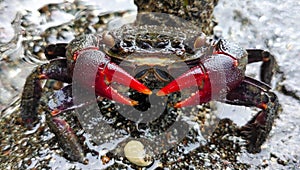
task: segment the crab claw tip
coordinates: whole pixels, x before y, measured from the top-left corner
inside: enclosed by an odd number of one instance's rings
[[[163,96],[167,95],[164,91],[160,90],[155,94],[158,96]]]
[[[151,90],[147,88],[147,89],[142,90],[141,92],[144,94],[151,95],[152,93],[152,91]]]
[[[175,106],[172,107],[177,108],[181,108],[182,106],[180,102],[173,105]]]
[[[138,101],[132,100],[131,103],[132,106],[134,106],[138,105]]]

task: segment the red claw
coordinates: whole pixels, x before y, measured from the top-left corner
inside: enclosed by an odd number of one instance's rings
[[[96,78],[96,94],[103,97],[116,101],[120,103],[133,106],[138,104],[138,102],[127,98],[128,97],[125,97],[119,93],[109,85],[112,81],[116,82],[129,87],[136,90],[141,93],[151,95],[152,91],[144,85],[138,81],[124,70],[117,65],[113,63],[109,62],[108,64],[102,67],[100,66],[98,74]]]
[[[187,88],[194,86],[198,86],[199,91],[198,91],[193,95],[183,101],[176,103],[174,107],[179,108],[179,107],[183,107],[191,105],[194,105],[209,101],[211,97],[211,87],[209,77],[208,75],[202,67],[198,66],[196,66],[171,82],[166,86],[157,92],[157,95],[160,96],[167,95],[167,94],[179,91],[182,89]]]

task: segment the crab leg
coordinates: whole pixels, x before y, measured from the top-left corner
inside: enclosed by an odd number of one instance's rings
[[[67,122],[61,118],[59,114],[60,114],[69,110],[75,109],[77,107],[82,107],[77,105],[77,106],[73,104],[72,89],[72,85],[68,85],[59,90],[54,92],[54,94],[50,96],[49,100],[43,108],[46,113],[46,118],[47,116],[46,122],[53,133],[54,133],[58,143],[65,152],[68,158],[78,161],[85,164],[89,161],[85,158],[85,153],[84,149],[80,143],[78,138],[75,133]]]
[[[273,55],[266,51],[258,49],[247,49],[248,57],[248,63],[258,62],[261,61],[263,62],[261,66],[260,75],[260,79],[264,82],[268,84],[270,84],[271,80],[277,65],[276,61]]]
[[[56,44],[52,44],[46,47],[44,52],[46,56],[47,59],[50,60],[60,57],[64,57],[65,59],[66,55],[65,57],[66,52],[66,48],[67,44],[65,43],[60,43]]]
[[[49,115],[51,114],[47,114],[48,119],[47,123],[49,127],[55,135],[61,148],[66,152],[69,159],[78,161],[84,164],[88,164],[88,159],[85,158],[85,154],[84,149],[80,143],[78,138],[68,123],[62,119],[58,117],[53,117]]]
[[[228,93],[224,102],[231,104],[238,105],[249,106],[253,106],[261,109],[247,124],[241,127],[240,131],[240,135],[245,138],[248,142],[247,147],[248,152],[255,153],[260,151],[260,147],[264,142],[266,138],[270,132],[274,121],[278,113],[279,105],[278,99],[274,93],[270,91],[270,87],[267,85],[252,78],[246,77],[244,81],[236,88]]]
[[[54,59],[56,60],[52,60],[49,64],[45,64],[37,67],[27,78],[25,83],[21,101],[21,113],[22,119],[26,126],[30,127],[37,117],[37,108],[42,91],[41,82],[42,79],[53,79],[69,83],[71,82],[71,77],[68,75],[66,59]]]

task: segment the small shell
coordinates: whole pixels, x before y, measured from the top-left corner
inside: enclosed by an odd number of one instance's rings
[[[147,155],[145,149],[144,150],[144,145],[139,141],[135,140],[131,140],[126,144],[124,148],[124,152],[125,156],[130,162],[139,166],[148,166],[152,164],[153,160],[151,157],[152,156]]]

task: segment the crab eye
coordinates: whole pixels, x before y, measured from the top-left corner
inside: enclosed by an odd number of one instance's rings
[[[113,36],[107,31],[105,31],[105,33],[104,31],[102,35],[103,39],[103,43],[109,47],[110,48],[114,46],[115,44],[115,40]]]
[[[146,76],[147,76],[148,70],[150,69],[145,69],[143,70],[138,72],[135,76],[137,78],[142,78]]]
[[[141,48],[145,49],[149,49],[152,48],[151,45],[146,42],[141,42],[143,43],[139,44]]]
[[[201,33],[195,40],[194,43],[194,47],[195,49],[200,48],[208,44],[206,42],[206,38],[205,34]]]
[[[170,81],[170,77],[169,74],[168,74],[164,71],[158,68],[154,68],[155,72],[154,72],[156,77],[160,80],[163,81],[167,82]]]
[[[132,47],[133,45],[133,43],[131,41],[123,40],[122,44],[121,42],[122,45],[120,46],[125,47]]]
[[[161,41],[163,42],[159,42],[156,44],[156,48],[165,48],[169,43],[169,41]]]

